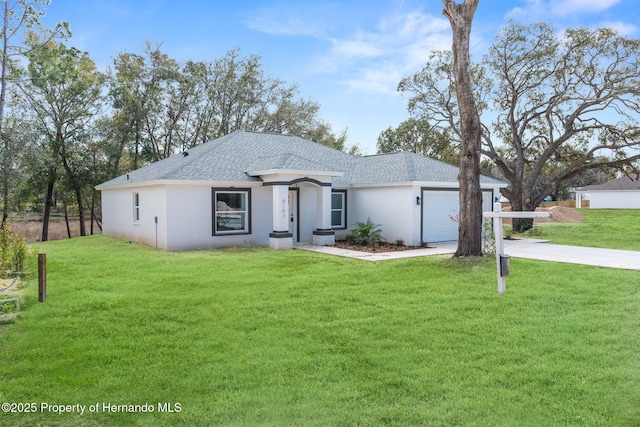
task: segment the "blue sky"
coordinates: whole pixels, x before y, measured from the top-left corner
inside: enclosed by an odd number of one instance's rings
[[[120,52],[141,53],[145,40],[162,43],[162,50],[176,60],[214,60],[233,48],[240,48],[243,55],[260,54],[266,74],[299,85],[300,95],[321,103],[320,117],[330,122],[336,132],[348,127],[348,144],[358,144],[365,154],[374,154],[377,135],[390,126],[395,126],[407,118],[406,101],[396,90],[399,79],[419,71],[431,50],[451,48],[451,28],[442,13],[442,2],[438,0],[366,0],[332,1],[314,0],[52,0],[44,20],[49,26],[60,20],[68,20],[73,36],[68,44],[88,52],[102,70],[111,65],[113,57]],[[499,28],[510,19],[523,23],[547,20],[559,29],[581,26],[594,27],[610,26],[629,37],[640,38],[640,4],[635,0],[480,0],[472,31],[473,59],[478,60],[493,40]]]

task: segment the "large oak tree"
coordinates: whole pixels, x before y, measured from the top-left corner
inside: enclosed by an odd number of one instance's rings
[[[640,40],[623,37],[610,29],[569,29],[559,35],[550,25],[543,23],[524,26],[512,22],[501,30],[482,62],[471,66],[473,93],[480,112],[484,117],[482,131],[482,154],[492,161],[493,167],[486,170],[511,184],[503,192],[515,211],[533,211],[544,199],[565,183],[590,170],[628,170],[637,167],[640,156]],[[401,81],[399,90],[411,93],[409,107],[412,114],[451,131],[452,135],[462,140],[462,104],[450,94],[457,83],[451,55],[445,52],[434,52],[423,70]],[[515,232],[531,227],[531,220],[513,222]]]

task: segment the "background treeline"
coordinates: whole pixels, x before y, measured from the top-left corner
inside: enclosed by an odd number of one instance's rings
[[[106,70],[99,70],[89,54],[66,44],[69,34],[68,26],[62,22],[54,30],[40,28],[39,21],[46,4],[35,1],[1,2],[6,17],[3,33],[14,38],[4,43],[0,121],[1,125],[2,223],[6,222],[10,213],[31,211],[43,215],[41,240],[48,240],[48,226],[52,211],[61,210],[67,219],[70,215],[78,218],[80,236],[94,232],[94,225],[100,228],[100,196],[94,186],[123,173],[240,129],[245,130],[295,134],[341,150],[345,149],[346,129],[336,134],[328,122],[318,118],[319,104],[300,95],[297,85],[266,74],[259,55],[243,55],[239,49],[230,50],[222,57],[205,61],[177,61],[162,51],[161,43],[146,42],[140,52],[119,52]]]

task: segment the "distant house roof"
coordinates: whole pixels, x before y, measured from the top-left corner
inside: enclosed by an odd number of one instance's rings
[[[116,186],[162,180],[241,182],[261,181],[255,172],[270,170],[294,170],[330,174],[334,185],[360,185],[418,181],[427,182],[457,183],[458,167],[412,153],[402,152],[369,156],[355,156],[297,136],[243,131],[238,131],[190,149],[186,152],[151,164],[101,184],[96,188],[103,189]],[[506,186],[505,182],[481,175],[480,183]]]
[[[577,191],[583,192],[596,191],[632,191],[636,190],[640,191],[640,175],[636,174],[632,174],[629,176],[624,176],[620,178],[613,180],[603,184],[592,185],[578,188]]]

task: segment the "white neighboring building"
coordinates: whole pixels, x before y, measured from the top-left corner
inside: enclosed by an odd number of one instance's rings
[[[458,167],[407,152],[357,157],[297,136],[238,131],[116,178],[97,186],[102,193],[103,233],[171,251],[259,245],[287,249],[298,243],[333,244],[336,238],[344,239],[354,223],[370,219],[381,226],[383,236],[390,242],[401,241],[406,245],[419,246],[442,241],[457,240],[458,225],[454,220],[458,213]],[[483,211],[492,210],[493,200],[507,183],[483,176],[480,181],[483,192]]]
[[[583,200],[589,199],[591,209],[610,208],[621,208],[640,209],[640,175],[636,175],[624,176],[615,180],[602,184],[587,186],[576,189],[576,207],[580,208]]]

